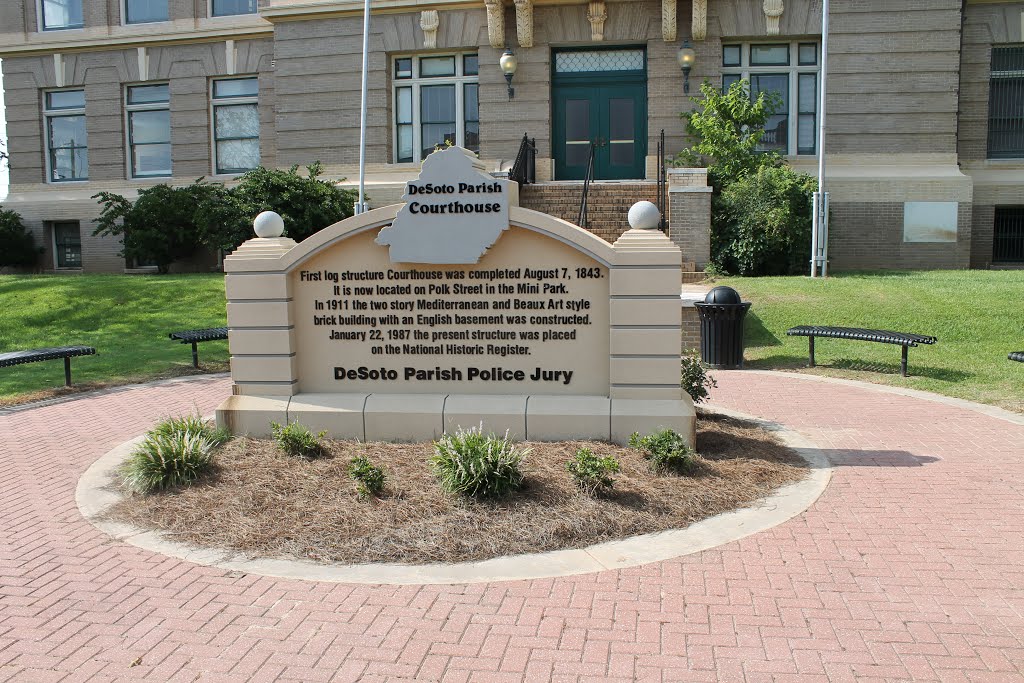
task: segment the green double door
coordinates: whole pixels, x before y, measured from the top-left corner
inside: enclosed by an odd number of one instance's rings
[[[583,180],[586,176],[591,146],[594,142],[594,179],[640,179],[645,177],[645,161],[647,149],[646,100],[646,82],[560,85],[556,82],[553,86],[553,150],[556,180]]]

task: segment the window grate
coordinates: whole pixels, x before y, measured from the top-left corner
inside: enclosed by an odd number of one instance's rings
[[[988,129],[988,157],[993,159],[1024,158],[1024,45],[1006,47],[993,47],[992,52],[990,82]]]
[[[600,71],[640,71],[644,69],[644,49],[624,49],[622,50],[595,50],[564,52],[558,52],[555,56],[555,73],[582,73]]]
[[[993,239],[993,263],[1024,263],[1024,206],[1010,206],[1008,207],[995,207],[995,213]]]

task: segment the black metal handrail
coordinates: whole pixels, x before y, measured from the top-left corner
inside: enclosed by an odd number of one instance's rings
[[[509,174],[509,179],[519,183],[520,186],[527,184],[534,184],[536,180],[535,168],[536,148],[535,139],[530,139],[525,132],[524,134],[514,162]]]
[[[667,175],[665,149],[665,131],[661,128],[659,139],[657,153],[658,166],[657,173],[657,203],[659,212],[661,216],[659,224],[659,227],[664,233],[667,229],[666,211],[667,205]]]
[[[588,226],[587,207],[589,187],[594,175],[595,155],[597,145],[594,141],[589,143],[589,154],[587,170],[584,180],[579,213],[577,224],[585,230]]]

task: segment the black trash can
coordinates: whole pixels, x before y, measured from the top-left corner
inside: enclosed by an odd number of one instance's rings
[[[705,302],[695,302],[701,321],[701,358],[704,363],[715,369],[734,369],[743,367],[744,342],[743,337],[744,318],[750,306],[750,302],[742,302],[739,293],[730,287],[720,286],[712,289],[705,297]]]

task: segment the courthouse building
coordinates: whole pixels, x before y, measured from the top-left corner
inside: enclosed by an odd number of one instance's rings
[[[374,206],[396,202],[425,154],[447,141],[475,150],[489,171],[508,172],[526,134],[536,145],[536,184],[523,186],[521,204],[575,220],[591,150],[595,142],[589,228],[610,239],[625,227],[624,212],[633,201],[658,197],[660,131],[664,130],[668,157],[686,145],[680,114],[705,79],[719,86],[747,77],[754,91],[777,91],[784,105],[770,121],[763,141],[799,169],[816,173],[821,50],[821,0],[374,0],[371,24],[367,138],[368,194]],[[99,208],[91,196],[102,189],[128,194],[157,183],[187,184],[200,177],[229,182],[247,169],[323,163],[328,177],[351,182],[358,176],[362,0],[4,0],[0,5],[0,53],[6,89],[11,185],[5,207],[19,211],[44,247],[43,270],[119,272],[136,266],[117,256],[117,241],[91,236]],[[1024,264],[1024,2],[980,0],[832,0],[829,38],[826,149],[831,208],[830,258],[833,268],[986,268]],[[703,171],[683,169],[668,172],[668,230],[694,269],[707,261],[710,194]],[[499,65],[506,48],[515,54],[517,68],[509,86]],[[693,48],[690,73],[680,70],[681,49]]]

